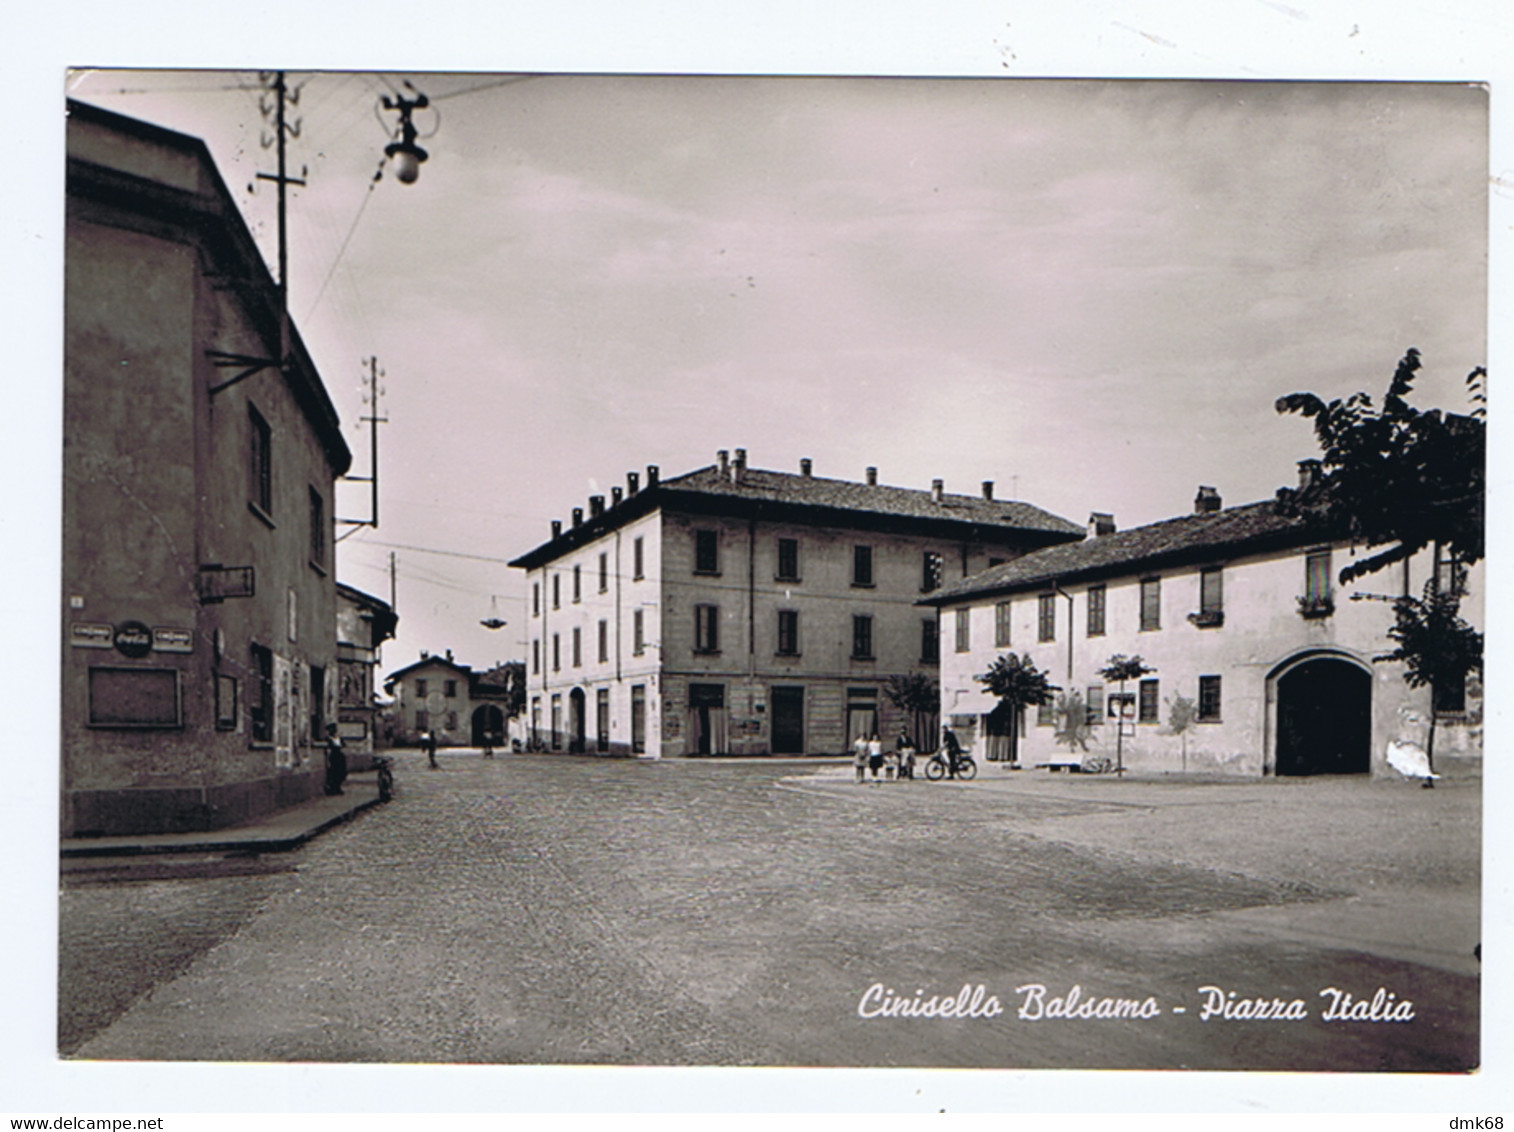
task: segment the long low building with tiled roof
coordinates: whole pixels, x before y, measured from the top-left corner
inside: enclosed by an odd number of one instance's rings
[[[1418,594],[1435,571],[1445,576],[1462,568],[1427,553],[1349,585],[1336,578],[1356,548],[1305,515],[1291,514],[1273,499],[1225,509],[1216,490],[1201,487],[1193,513],[1117,533],[1109,516],[1094,515],[1087,539],[1032,552],[941,587],[918,602],[940,612],[942,719],[978,757],[1012,767],[1093,770],[1107,766],[1139,773],[1221,773],[1253,776],[1352,773],[1391,775],[1429,761],[1429,720],[1435,717],[1434,770],[1445,773],[1481,766],[1481,686],[1475,679],[1453,688],[1410,689],[1400,665],[1374,659],[1392,650],[1393,596]],[[1047,675],[1058,691],[1047,703],[1016,713],[989,692],[981,677],[1010,653]],[[1481,567],[1473,567],[1463,616],[1480,617]],[[1122,681],[1105,675],[1121,657],[1140,661]],[[1306,481],[1318,470],[1316,461],[1303,462]]]
[[[834,753],[846,750],[859,734],[914,728],[933,745],[934,713],[905,711],[885,692],[890,680],[936,676],[936,619],[915,606],[920,595],[1035,550],[1082,538],[1083,527],[1027,503],[995,499],[991,482],[974,496],[947,493],[938,479],[928,491],[880,484],[872,467],[860,482],[818,477],[807,459],[796,474],[748,467],[744,450],[719,453],[714,464],[665,481],[655,466],[628,475],[626,484],[574,511],[571,525],[553,521],[551,538],[510,563],[527,571],[531,596],[528,719],[543,748],[660,757],[665,755]]]

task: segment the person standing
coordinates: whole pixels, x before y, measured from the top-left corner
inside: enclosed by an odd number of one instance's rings
[[[428,728],[426,733],[425,744],[426,751],[428,756],[429,766],[434,769],[438,768],[438,764],[436,759],[437,747],[437,742],[434,729]]]
[[[948,726],[943,733],[943,745],[946,755],[948,778],[956,778],[962,750],[959,742],[953,730]]]
[[[325,794],[329,796],[340,795],[344,792],[342,788],[348,772],[347,762],[342,742],[338,733],[338,725],[333,722],[327,724]]]
[[[857,783],[865,782],[866,770],[869,760],[868,747],[868,741],[865,735],[859,734],[853,744],[855,773],[855,779]]]
[[[873,780],[877,780],[879,771],[883,764],[883,754],[881,740],[877,733],[873,733],[867,743],[869,769]]]
[[[898,778],[903,779],[913,779],[916,755],[914,746],[907,732],[901,728],[896,744],[898,764]]]

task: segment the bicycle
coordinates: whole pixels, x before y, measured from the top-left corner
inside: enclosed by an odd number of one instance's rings
[[[393,759],[383,756],[374,756],[373,761],[377,774],[377,780],[379,799],[386,802],[392,799],[395,791],[395,785],[392,767]]]
[[[947,755],[941,751],[937,751],[928,760],[925,767],[925,777],[931,781],[939,781],[948,775],[950,769]],[[955,777],[965,781],[971,780],[976,776],[977,768],[975,761],[969,755],[961,754],[956,757]]]

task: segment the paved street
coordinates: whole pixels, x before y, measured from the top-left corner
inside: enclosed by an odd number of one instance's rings
[[[1477,1065],[1479,784],[1452,784],[1433,791],[1356,779],[1182,784],[985,769],[976,784],[851,783],[849,768],[769,761],[659,762],[446,753],[434,772],[420,755],[399,754],[399,797],[289,853],[200,863],[164,879],[65,880],[61,910],[60,1047],[66,1056],[101,1059],[777,1065],[1462,1070]],[[859,1017],[859,1002],[880,983],[865,1009],[983,986],[976,1017]],[[1199,1020],[1207,985],[1242,998],[1303,1002],[1303,1020]],[[1379,1015],[1412,1001],[1412,1021],[1324,1020],[1330,986],[1367,1001],[1381,988]],[[1143,1004],[1152,1017],[1019,1018],[1109,997]]]

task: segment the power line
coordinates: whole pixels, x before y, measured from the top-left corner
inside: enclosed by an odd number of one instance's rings
[[[405,544],[398,544],[374,540],[364,540],[360,545],[378,546],[394,549],[400,549],[441,556],[497,563],[508,564],[510,560],[502,558],[442,550],[431,548]]]

